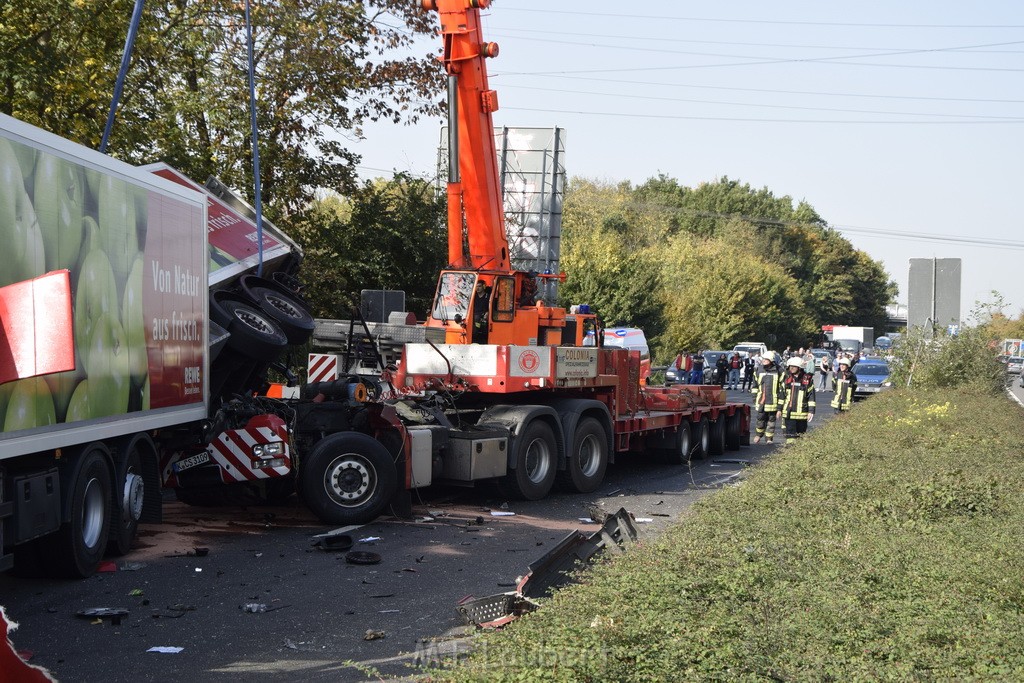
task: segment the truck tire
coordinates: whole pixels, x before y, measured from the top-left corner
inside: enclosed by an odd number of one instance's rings
[[[142,460],[147,444],[143,438],[135,438],[124,443],[124,457],[117,463],[111,500],[111,522],[107,550],[110,555],[119,556],[127,554],[131,549],[131,544],[135,537],[145,501],[146,489],[143,475]]]
[[[741,446],[741,427],[742,415],[738,410],[733,415],[729,416],[726,422],[726,448],[730,450],[739,450]]]
[[[599,421],[592,417],[585,417],[579,421],[576,428],[571,449],[567,455],[565,471],[557,471],[557,479],[560,486],[568,490],[581,493],[588,493],[596,490],[603,480],[609,460],[609,450],[607,434]]]
[[[305,304],[278,284],[254,275],[241,277],[241,290],[258,305],[260,309],[276,321],[286,335],[289,344],[304,344],[314,332],[314,320]]]
[[[85,578],[94,574],[106,548],[110,524],[110,506],[112,479],[104,447],[96,444],[87,447],[78,457],[73,465],[74,470],[68,482],[70,517],[56,533],[43,538],[42,555],[51,573],[55,576],[67,578]]]
[[[299,478],[299,491],[305,503],[321,521],[330,524],[358,524],[370,522],[382,513],[397,490],[397,474],[393,458],[384,446],[372,437],[358,432],[342,432],[330,435],[319,441],[302,462]]]
[[[727,417],[724,413],[720,413],[718,419],[711,423],[710,428],[709,454],[715,456],[724,454],[726,445]]]
[[[690,462],[692,451],[692,441],[690,427],[686,424],[682,424],[674,435],[673,444],[671,448],[657,450],[658,457],[661,461],[671,465],[684,465]]]
[[[710,451],[710,425],[708,417],[704,416],[700,418],[699,422],[691,424],[693,444],[692,456],[698,458],[706,458]]]
[[[227,346],[253,359],[261,361],[272,361],[279,357],[287,345],[287,337],[280,328],[268,315],[248,304],[229,300],[219,304],[231,315],[231,323],[228,329],[230,336],[227,341]]]
[[[555,437],[551,427],[541,419],[533,419],[515,439],[515,467],[499,480],[499,487],[504,495],[513,498],[525,500],[539,500],[548,495],[554,485],[557,467],[557,447]]]

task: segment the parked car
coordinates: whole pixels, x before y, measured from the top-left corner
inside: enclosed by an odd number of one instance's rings
[[[863,398],[878,393],[891,387],[889,363],[881,359],[861,360],[854,365],[853,371],[857,379],[857,386],[854,398]]]

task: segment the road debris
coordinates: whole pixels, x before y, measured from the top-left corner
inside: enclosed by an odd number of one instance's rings
[[[367,641],[382,639],[386,637],[386,633],[381,630],[367,629],[363,639]]]
[[[347,534],[328,534],[317,538],[313,544],[325,551],[340,551],[349,550],[354,544],[353,538]]]
[[[571,571],[587,563],[598,553],[605,550],[615,554],[623,552],[622,547],[635,541],[638,536],[631,514],[621,507],[616,513],[607,515],[601,529],[588,535],[577,529],[569,534],[551,550],[529,566],[527,574],[519,579],[515,590],[482,598],[466,597],[457,603],[457,609],[469,623],[482,628],[498,628],[535,609],[539,606],[536,600],[549,594],[552,590],[569,582]]]
[[[358,540],[359,543],[371,543],[383,540],[381,537],[373,536],[369,536]]]
[[[125,608],[118,608],[97,607],[82,610],[76,613],[77,617],[90,619],[92,624],[102,624],[104,620],[109,619],[112,626],[119,626],[123,618],[129,615],[129,610]]]
[[[184,647],[174,646],[154,646],[145,651],[148,652],[160,653],[169,654],[176,654],[182,652],[184,649]]]
[[[357,565],[371,565],[378,564],[382,561],[382,557],[379,554],[367,551],[350,551],[345,556],[346,563]]]
[[[491,510],[489,514],[493,517],[515,516],[516,514],[515,512],[504,510]]]

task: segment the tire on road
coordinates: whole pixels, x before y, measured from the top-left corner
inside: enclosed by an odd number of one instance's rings
[[[357,432],[342,432],[329,435],[317,443],[303,462],[299,477],[299,491],[306,504],[323,522],[331,524],[358,524],[370,522],[382,513],[393,497],[397,488],[397,473],[392,456],[382,444],[370,436]]]
[[[142,435],[137,435],[124,442],[120,450],[124,453],[116,465],[113,489],[111,499],[111,522],[107,550],[110,555],[119,556],[127,554],[135,537],[145,502],[146,490],[143,474],[143,457],[155,458],[150,442]]]
[[[539,500],[545,497],[551,490],[555,481],[557,464],[557,446],[552,428],[542,420],[534,418],[516,438],[514,442],[515,453],[514,457],[515,467],[499,480],[499,487],[502,493],[508,497],[525,500]]]
[[[684,465],[689,463],[692,453],[692,445],[691,430],[689,424],[683,423],[679,427],[673,438],[673,444],[671,448],[663,449],[659,449],[657,453],[659,460],[667,464],[676,465]]]
[[[609,450],[607,434],[599,421],[592,417],[584,417],[577,424],[571,449],[567,454],[565,470],[557,472],[557,479],[561,488],[580,493],[588,493],[596,490],[603,480],[609,460]]]
[[[711,438],[710,431],[710,423],[707,417],[703,415],[697,423],[691,423],[692,437],[693,444],[692,457],[701,458],[705,458],[709,455]]]
[[[718,419],[711,423],[710,429],[709,454],[715,456],[724,454],[726,446],[727,428],[727,417],[724,413],[720,413]]]
[[[730,450],[739,450],[741,446],[741,432],[742,414],[738,411],[727,418],[726,425],[726,448]]]
[[[91,444],[80,453],[72,465],[72,473],[67,481],[70,510],[69,520],[63,523],[57,532],[41,539],[41,553],[45,563],[54,576],[66,578],[85,578],[94,574],[105,552],[110,528],[112,477],[106,447],[101,444]]]

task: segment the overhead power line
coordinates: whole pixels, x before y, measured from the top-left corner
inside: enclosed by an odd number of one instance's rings
[[[637,95],[625,95],[621,93],[595,92],[591,91],[569,90],[558,88],[545,88],[526,86],[506,85],[502,88],[533,90],[547,92],[554,92],[579,95],[590,95],[615,98],[617,100],[647,100],[748,107],[755,107],[791,110],[890,115],[907,116],[927,116],[963,119],[994,119],[1003,122],[1012,117],[974,114],[956,114],[917,112],[906,112],[817,107],[772,104],[768,103],[734,102],[724,101]]]
[[[770,20],[656,15],[622,14],[581,11],[559,10],[502,6],[501,12],[526,12],[534,14],[562,14],[592,17],[609,17],[617,19],[665,20],[701,22],[818,26],[858,27],[877,28],[917,28],[942,29],[1022,29],[1024,25],[1006,24],[926,24],[892,23],[836,22]]]
[[[879,120],[853,119],[780,119],[740,117],[706,116],[662,114],[643,114],[542,108],[503,106],[502,109],[507,111],[511,110],[592,116],[608,116],[624,118],[719,121],[728,122],[771,123],[828,124],[913,125],[1016,124],[1024,123],[1024,118],[1012,118],[985,120],[971,119],[949,120]]]

